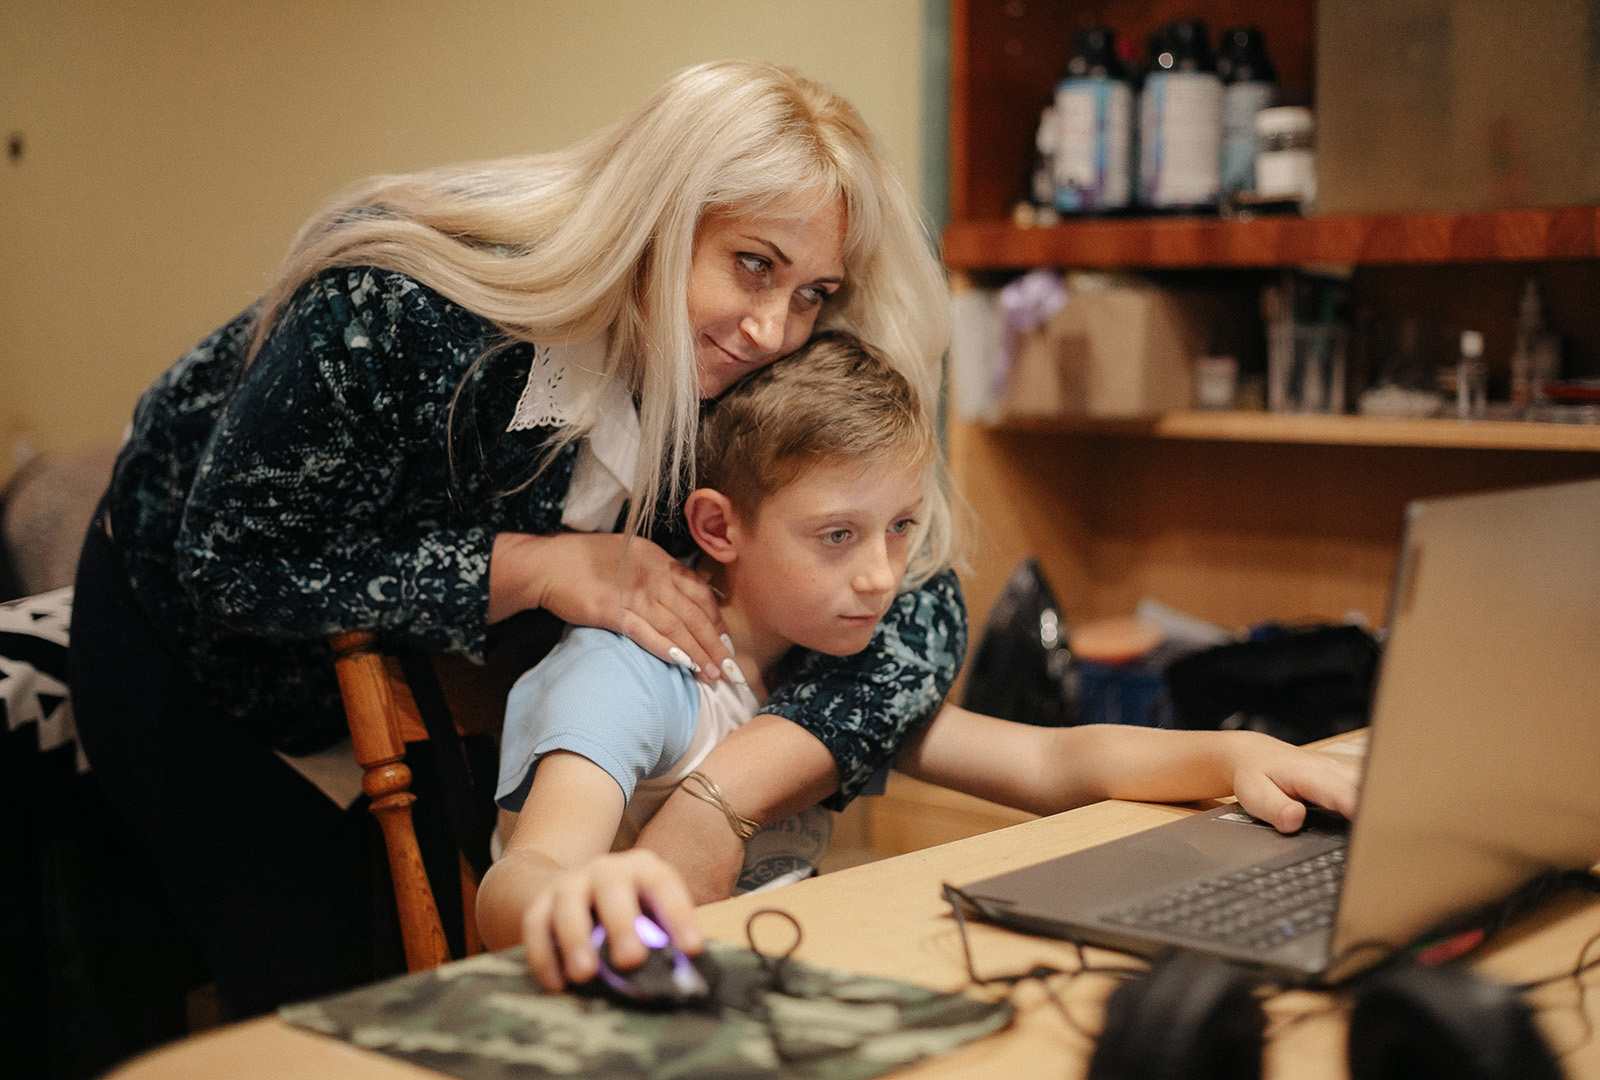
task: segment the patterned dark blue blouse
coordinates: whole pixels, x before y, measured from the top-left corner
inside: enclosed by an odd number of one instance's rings
[[[486,647],[489,555],[496,532],[556,532],[576,452],[570,446],[530,484],[553,429],[506,431],[532,361],[529,346],[505,343],[493,325],[397,272],[357,268],[325,271],[296,292],[248,370],[243,363],[256,319],[253,308],[212,334],[179,360],[142,397],[111,485],[111,524],[135,593],[223,714],[257,727],[279,749],[300,754],[338,741],[345,729],[326,636],[345,629],[374,628],[390,646],[445,651],[480,660]],[[966,615],[953,573],[947,572],[898,599],[866,652],[845,659],[809,654],[766,707],[813,732],[836,756],[846,802],[897,749],[907,731],[931,714],[951,685],[965,651]]]

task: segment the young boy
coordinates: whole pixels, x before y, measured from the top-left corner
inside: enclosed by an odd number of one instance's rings
[[[686,524],[703,553],[700,568],[720,599],[738,665],[712,689],[612,632],[576,627],[513,691],[509,698],[497,800],[519,816],[505,852],[482,882],[478,904],[479,928],[491,949],[525,943],[533,974],[550,990],[594,977],[598,958],[589,940],[595,917],[607,928],[616,965],[628,968],[645,957],[632,925],[643,907],[691,954],[701,947],[687,890],[678,874],[652,853],[626,847],[675,786],[720,807],[743,839],[755,830],[696,768],[717,741],[753,715],[799,647],[844,657],[864,649],[900,588],[929,527],[923,487],[936,449],[933,433],[912,389],[884,358],[849,335],[820,333],[799,354],[761,370],[729,392],[703,421],[697,463],[698,488],[685,501]],[[1243,808],[1287,831],[1299,828],[1305,799],[1349,814],[1355,801],[1355,775],[1325,758],[1256,733],[1165,731],[1108,725],[1044,728],[998,720],[947,705],[900,751],[895,767],[914,777],[1045,815],[1106,798],[1182,802],[1237,793]]]

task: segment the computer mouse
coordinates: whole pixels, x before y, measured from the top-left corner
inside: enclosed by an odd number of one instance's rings
[[[591,942],[599,953],[599,973],[584,987],[627,1005],[672,1008],[704,1002],[710,998],[719,975],[715,963],[707,953],[691,957],[673,945],[667,932],[645,914],[635,918],[634,929],[648,950],[645,961],[637,967],[623,970],[612,965],[605,927],[597,925],[591,935]]]

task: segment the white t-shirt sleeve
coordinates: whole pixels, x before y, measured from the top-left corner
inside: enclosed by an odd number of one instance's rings
[[[503,731],[496,802],[504,810],[519,812],[530,788],[537,762],[546,754],[559,749],[579,754],[604,769],[620,786],[625,800],[631,799],[638,783],[668,770],[689,748],[697,722],[700,696],[692,676],[673,665],[662,662],[624,636],[596,628],[571,627],[550,654],[518,680],[509,694]]]

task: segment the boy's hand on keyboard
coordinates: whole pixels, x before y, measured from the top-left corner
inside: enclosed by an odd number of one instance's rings
[[[1233,767],[1233,788],[1242,808],[1255,818],[1269,822],[1282,833],[1296,832],[1306,821],[1306,803],[1313,803],[1349,817],[1355,812],[1359,782],[1357,770],[1331,758],[1255,732],[1234,732],[1230,734],[1230,754]]]

